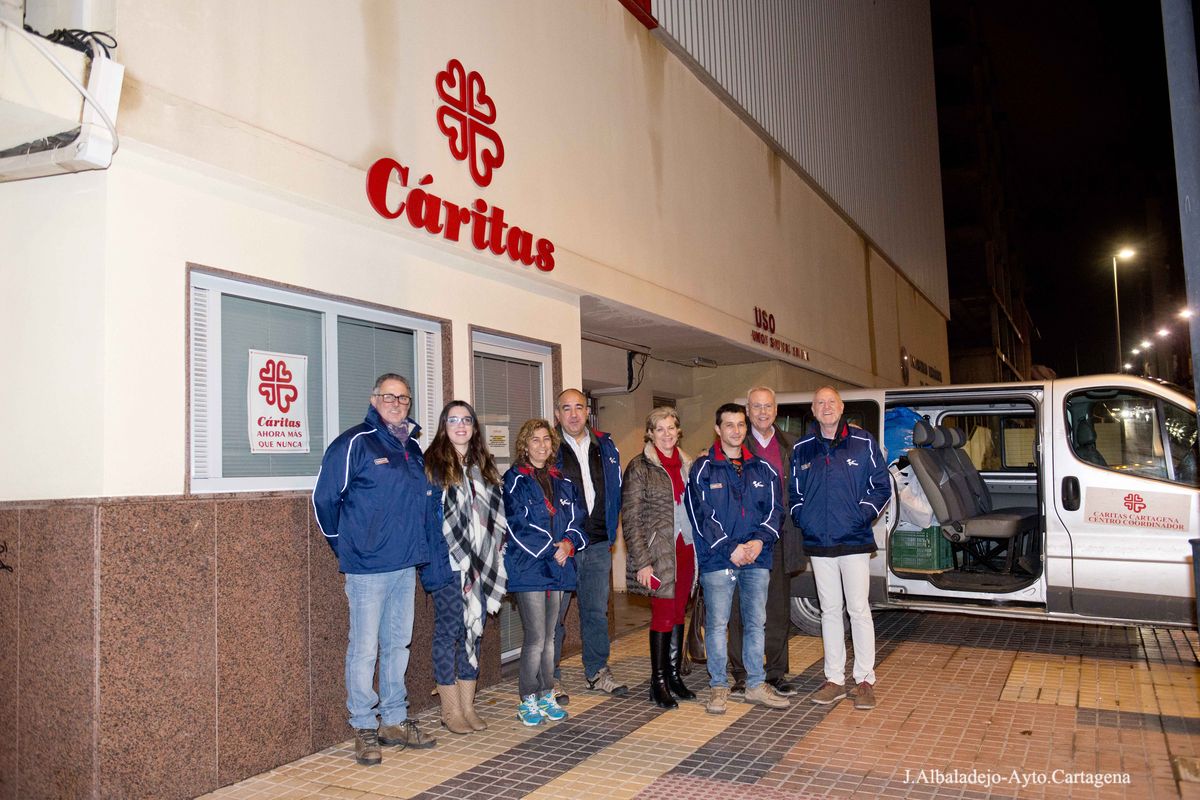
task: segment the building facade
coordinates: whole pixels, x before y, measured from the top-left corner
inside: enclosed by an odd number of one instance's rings
[[[83,5],[111,23],[125,73],[117,125],[122,141],[109,169],[0,183],[5,391],[0,406],[8,427],[0,475],[0,640],[0,709],[0,793],[0,798],[51,796],[194,796],[347,738],[342,680],[346,620],[338,569],[311,517],[308,496],[324,446],[365,412],[370,383],[380,371],[407,371],[414,380],[416,417],[430,432],[446,399],[470,398],[502,464],[522,420],[549,413],[557,390],[580,385],[591,393],[598,427],[613,432],[627,460],[640,449],[642,420],[657,401],[679,406],[689,450],[711,443],[711,409],[761,382],[785,389],[943,382],[948,374],[944,245],[939,232],[907,240],[887,209],[920,200],[940,209],[936,164],[913,185],[858,168],[886,144],[923,142],[851,90],[886,79],[909,87],[907,111],[935,126],[928,10],[921,4],[800,4],[804,31],[826,24],[825,48],[798,53],[788,74],[835,80],[839,70],[814,58],[870,63],[873,53],[834,45],[889,29],[889,15],[905,20],[910,70],[880,69],[846,82],[848,118],[795,95],[818,139],[845,140],[860,126],[892,127],[822,165],[843,182],[825,181],[732,91],[724,90],[672,32],[654,27],[656,7],[640,2],[359,3],[110,0]],[[415,707],[428,702],[431,610],[419,595],[409,689]],[[498,679],[504,624],[488,626],[482,681]],[[35,8],[0,4],[9,17]]]

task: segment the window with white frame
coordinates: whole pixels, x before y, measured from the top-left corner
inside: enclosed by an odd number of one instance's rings
[[[192,492],[261,491],[312,488],[325,448],[340,432],[364,420],[375,378],[386,371],[404,375],[414,384],[411,414],[425,430],[432,431],[441,403],[441,345],[440,324],[374,308],[193,271],[190,284],[191,482]],[[306,406],[305,426],[301,430],[261,428],[273,424],[300,427],[300,423],[254,414],[260,395],[282,408]],[[255,435],[293,437],[304,445],[296,451],[255,449]],[[285,363],[288,369],[259,384],[259,364]]]
[[[547,346],[476,331],[472,338],[474,378],[473,404],[479,417],[477,424],[491,446],[498,467],[502,473],[513,464],[517,432],[527,419],[546,418],[553,424],[552,407],[553,402],[551,349]],[[506,597],[499,614],[502,660],[507,661],[517,658],[521,650],[523,629],[512,595]]]

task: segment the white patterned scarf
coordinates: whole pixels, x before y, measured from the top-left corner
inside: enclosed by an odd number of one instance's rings
[[[464,472],[465,482],[447,487],[443,497],[444,511],[443,532],[449,547],[450,556],[461,576],[460,586],[464,600],[464,620],[466,632],[466,653],[473,667],[477,667],[476,644],[482,634],[485,613],[497,613],[506,590],[506,574],[502,555],[507,529],[500,486],[484,482],[478,466],[474,466]]]

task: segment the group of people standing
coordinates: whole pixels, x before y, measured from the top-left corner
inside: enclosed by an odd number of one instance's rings
[[[891,492],[882,455],[869,433],[843,423],[841,399],[830,386],[817,391],[812,434],[795,444],[777,427],[774,391],[762,386],[751,390],[747,407],[730,403],[716,409],[713,446],[693,462],[679,445],[683,430],[675,408],[657,407],[647,416],[643,449],[624,469],[612,437],[590,427],[585,396],[572,388],[556,397],[554,420],[530,419],[519,428],[512,467],[501,477],[469,403],[455,399],[442,408],[434,438],[424,453],[414,440],[421,429],[409,415],[413,394],[406,378],[389,372],[376,380],[365,422],[344,432],[327,448],[312,498],[317,520],[344,573],[350,623],[345,669],[347,704],[359,764],[380,764],[383,744],[427,749],[436,741],[408,719],[405,683],[417,580],[432,598],[435,612],[431,657],[445,728],[460,735],[487,728],[473,707],[484,622],[512,593],[525,630],[519,668],[517,718],[528,727],[565,719],[569,701],[559,670],[566,612],[573,596],[578,602],[586,688],[619,696],[629,692],[609,668],[608,608],[613,548],[619,527],[626,545],[628,589],[651,597],[649,700],[665,709],[698,697],[681,678],[686,608],[697,584],[703,586],[710,694],[705,710],[723,714],[731,693],[770,708],[787,708],[797,688],[787,680],[790,574],[806,553],[813,566],[822,607],[826,684],[809,699],[826,704],[845,698],[842,596],[854,627],[856,707],[873,708],[873,630],[867,598],[867,562],[875,546],[869,528]]]

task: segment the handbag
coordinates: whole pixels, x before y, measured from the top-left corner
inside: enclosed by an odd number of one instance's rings
[[[705,627],[706,611],[703,592],[698,581],[694,593],[694,600],[685,638],[684,655],[682,660],[681,673],[690,675],[692,663],[702,664],[706,662]]]

